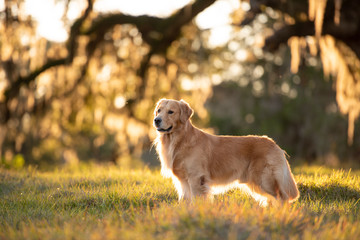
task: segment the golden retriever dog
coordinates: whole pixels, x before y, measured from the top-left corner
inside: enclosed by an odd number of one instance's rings
[[[154,125],[158,135],[155,141],[156,148],[160,158],[162,174],[166,177],[171,177],[178,193],[179,201],[183,199],[190,200],[196,197],[209,197],[215,192],[211,190],[221,187],[225,189],[229,186],[233,186],[237,183],[247,185],[253,196],[262,196],[262,204],[266,205],[268,201],[285,203],[295,201],[299,196],[299,192],[292,174],[284,152],[273,140],[265,136],[217,136],[209,134],[193,126],[190,120],[194,110],[183,100],[178,101],[166,99],[160,99],[154,111]]]

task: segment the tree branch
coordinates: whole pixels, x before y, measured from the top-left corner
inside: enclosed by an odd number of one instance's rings
[[[280,44],[285,43],[292,36],[302,36],[313,35],[315,34],[314,23],[310,21],[304,21],[303,14],[308,15],[308,1],[289,0],[285,1],[273,0],[250,0],[250,4],[251,8],[243,21],[240,25],[245,25],[251,23],[255,18],[257,14],[261,13],[264,8],[263,6],[270,7],[283,13],[288,14],[295,19],[295,25],[287,25],[279,30],[274,32],[274,34],[266,39],[264,49],[271,51],[276,50]],[[322,35],[328,34],[346,43],[356,54],[360,59],[360,46],[359,42],[360,34],[360,6],[357,0],[351,0],[343,1],[340,10],[340,20],[338,24],[334,22],[335,8],[334,0],[328,0],[327,3],[324,15],[322,31]]]
[[[179,37],[182,27],[192,21],[194,17],[216,1],[217,0],[198,0],[183,7],[173,15],[167,18],[160,18],[148,16],[132,16],[121,14],[114,14],[98,17],[87,30],[82,30],[83,24],[93,9],[93,0],[88,0],[88,5],[81,17],[76,20],[71,27],[69,37],[66,46],[69,55],[65,58],[48,60],[44,65],[33,71],[26,76],[19,76],[16,81],[11,84],[10,88],[5,91],[5,100],[0,107],[1,112],[4,113],[0,120],[2,123],[7,122],[10,117],[9,110],[7,106],[10,100],[18,96],[22,85],[28,85],[43,72],[53,67],[72,63],[78,47],[77,39],[81,35],[86,35],[90,37],[90,41],[87,45],[87,56],[89,59],[97,46],[104,38],[104,34],[110,29],[119,24],[132,24],[136,26],[141,33],[144,41],[150,46],[150,52],[144,57],[140,67],[137,72],[138,76],[143,80],[138,92],[139,95],[137,99],[143,99],[146,83],[146,74],[150,60],[152,55],[157,54],[164,54],[173,41]],[[82,69],[82,78],[85,74],[87,69]],[[88,64],[83,65],[86,68]],[[81,80],[75,81],[80,82]]]
[[[89,28],[81,33],[85,35],[98,35],[109,30],[110,29],[119,24],[130,24],[135,25],[141,34],[143,39],[150,47],[149,53],[143,57],[140,68],[138,69],[137,74],[141,79],[142,83],[139,87],[138,91],[137,102],[143,99],[146,86],[146,74],[151,57],[155,54],[165,55],[166,51],[173,41],[175,41],[181,35],[181,28],[190,22],[201,12],[212,4],[217,0],[198,0],[185,6],[179,10],[173,15],[167,18],[161,18],[143,15],[141,16],[131,16],[119,13],[99,16]]]
[[[78,47],[77,41],[76,41],[78,36],[80,35],[80,31],[83,24],[86,19],[92,10],[93,8],[93,4],[94,0],[88,0],[88,6],[81,17],[76,20],[73,24],[70,30],[70,34],[69,39],[67,43],[67,48],[69,52],[67,59],[68,63],[71,63],[73,60],[74,56],[76,52],[76,48]]]
[[[286,44],[289,38],[293,36],[313,36],[315,33],[314,22],[309,21],[305,22],[298,22],[292,25],[286,25],[282,28],[274,32],[274,34],[269,37],[265,39],[264,49],[270,51],[274,51],[278,49],[281,44]],[[327,34],[331,35],[337,39],[341,40],[347,44],[356,54],[359,59],[360,57],[360,47],[359,43],[360,35],[360,30],[355,31],[354,28],[345,22],[344,22],[338,26],[332,22],[325,24],[323,28],[322,35],[326,35]]]
[[[10,100],[18,96],[20,89],[22,85],[28,85],[37,77],[42,73],[50,68],[58,66],[72,63],[77,47],[77,38],[80,33],[80,29],[83,23],[90,13],[93,7],[93,0],[88,0],[88,5],[83,14],[80,18],[75,21],[71,28],[70,33],[69,39],[67,43],[68,55],[66,58],[56,59],[50,59],[42,66],[31,72],[25,77],[19,76],[16,81],[11,84],[10,88],[5,91],[5,101],[1,105],[1,111],[3,115],[0,119],[1,124],[9,120],[10,116],[9,110],[7,105]]]
[[[274,51],[278,49],[280,45],[280,44],[287,43],[288,39],[293,36],[304,36],[313,35],[315,34],[314,23],[312,22],[301,22],[291,25],[286,25],[282,28],[274,32],[274,34],[269,37],[265,39],[265,42],[264,49],[270,51]]]
[[[217,0],[198,0],[193,3],[188,4],[176,12],[173,16],[166,18],[161,18],[144,15],[140,16],[132,16],[119,13],[115,14],[101,15],[94,22],[90,28],[81,33],[85,35],[97,34],[98,30],[108,30],[119,24],[131,24],[136,26],[141,33],[144,41],[150,45],[154,49],[155,53],[163,53],[163,50],[167,48],[172,42],[178,38],[182,27],[190,22],[196,16],[205,9],[214,3]],[[159,48],[159,44],[164,47]]]

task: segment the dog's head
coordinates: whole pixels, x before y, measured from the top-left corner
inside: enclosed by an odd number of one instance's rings
[[[167,99],[160,99],[157,104],[154,113],[154,126],[158,132],[163,133],[170,133],[179,129],[187,122],[193,113],[193,111],[189,105],[189,104],[182,100],[179,101]]]

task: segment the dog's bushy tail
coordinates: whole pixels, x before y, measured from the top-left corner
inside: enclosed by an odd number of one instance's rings
[[[296,201],[299,197],[300,195],[294,178],[292,173],[291,172],[290,167],[284,153],[284,163],[281,170],[276,173],[275,176],[278,185],[280,196],[283,201],[290,202],[290,203]]]

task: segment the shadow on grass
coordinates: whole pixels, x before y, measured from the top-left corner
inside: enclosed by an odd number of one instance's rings
[[[141,209],[149,208],[151,209],[163,203],[174,203],[177,201],[176,196],[171,195],[163,193],[158,194],[153,194],[150,196],[145,196],[147,195],[136,197],[130,197],[119,195],[113,194],[102,197],[100,196],[85,196],[81,198],[72,199],[68,199],[63,202],[63,208],[66,210],[74,209],[79,210],[85,210],[88,212],[106,212],[115,210],[118,211],[124,211],[128,210],[132,208]]]

